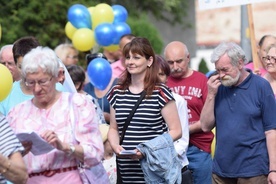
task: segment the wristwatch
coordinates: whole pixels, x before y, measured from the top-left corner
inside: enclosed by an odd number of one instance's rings
[[[69,155],[72,155],[75,151],[76,147],[75,149],[75,146],[72,144],[69,145],[70,151]]]

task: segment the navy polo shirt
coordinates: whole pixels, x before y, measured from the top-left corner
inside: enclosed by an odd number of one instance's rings
[[[215,102],[216,134],[216,149],[213,164],[213,172],[218,175],[224,177],[249,177],[267,174],[269,169],[269,162],[266,142],[265,131],[276,128],[276,107],[275,98],[270,84],[264,79],[252,73],[238,86],[232,87],[226,87],[222,85],[219,87]]]

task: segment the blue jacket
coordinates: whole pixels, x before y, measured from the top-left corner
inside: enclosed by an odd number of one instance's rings
[[[137,146],[137,148],[144,156],[144,158],[140,160],[141,167],[143,171],[146,183],[151,184],[181,184],[181,171],[182,167],[180,159],[178,157],[174,147],[173,140],[168,133],[165,133],[147,142],[142,143]]]

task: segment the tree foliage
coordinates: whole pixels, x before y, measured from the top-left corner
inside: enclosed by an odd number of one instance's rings
[[[147,18],[144,14],[143,18],[138,19],[132,18],[130,17],[127,22],[129,22],[128,23],[132,29],[132,34],[136,35],[134,36],[144,37],[148,38],[152,46],[155,50],[156,53],[160,54],[162,50],[163,46],[163,42],[158,30],[151,24],[149,22],[147,19]]]
[[[158,18],[161,19],[166,20],[171,23],[180,22],[182,16],[185,16],[184,12],[187,5],[180,0],[153,0],[149,1],[131,0],[108,0],[104,1],[96,0],[61,0],[63,1],[55,0],[42,1],[32,0],[4,0],[0,2],[0,23],[2,27],[2,37],[0,46],[13,43],[14,41],[23,36],[35,36],[39,40],[41,44],[53,48],[60,43],[68,41],[68,39],[65,34],[64,28],[67,22],[67,10],[74,4],[82,4],[88,7],[94,6],[100,3],[106,3],[110,5],[119,4],[125,7],[129,13],[129,23],[132,28],[134,34],[138,36],[146,36],[153,44],[157,52],[160,50],[159,45],[162,49],[162,40],[159,35],[158,32],[143,16],[149,12],[150,12]],[[172,14],[171,18],[164,16],[167,12]]]
[[[205,60],[202,58],[199,65],[198,71],[199,71],[205,74],[209,71],[209,69],[207,65]]]

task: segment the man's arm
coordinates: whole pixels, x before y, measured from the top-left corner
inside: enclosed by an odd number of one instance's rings
[[[203,107],[200,118],[201,127],[204,132],[206,132],[210,131],[214,128],[215,124],[214,107],[215,100],[215,96],[214,95],[210,95],[208,94],[207,98]]]
[[[268,179],[268,183],[271,184],[275,184],[276,182],[276,129],[273,129],[265,132],[267,141],[267,146],[269,158],[269,171],[274,171],[270,173],[269,172]]]
[[[200,118],[201,126],[202,130],[205,132],[211,131],[214,128],[215,124],[215,117],[214,113],[215,103],[215,99],[218,89],[218,88],[221,84],[220,80],[219,79],[219,75],[217,74],[211,77],[210,78],[207,83],[208,87],[208,94],[202,110]]]

